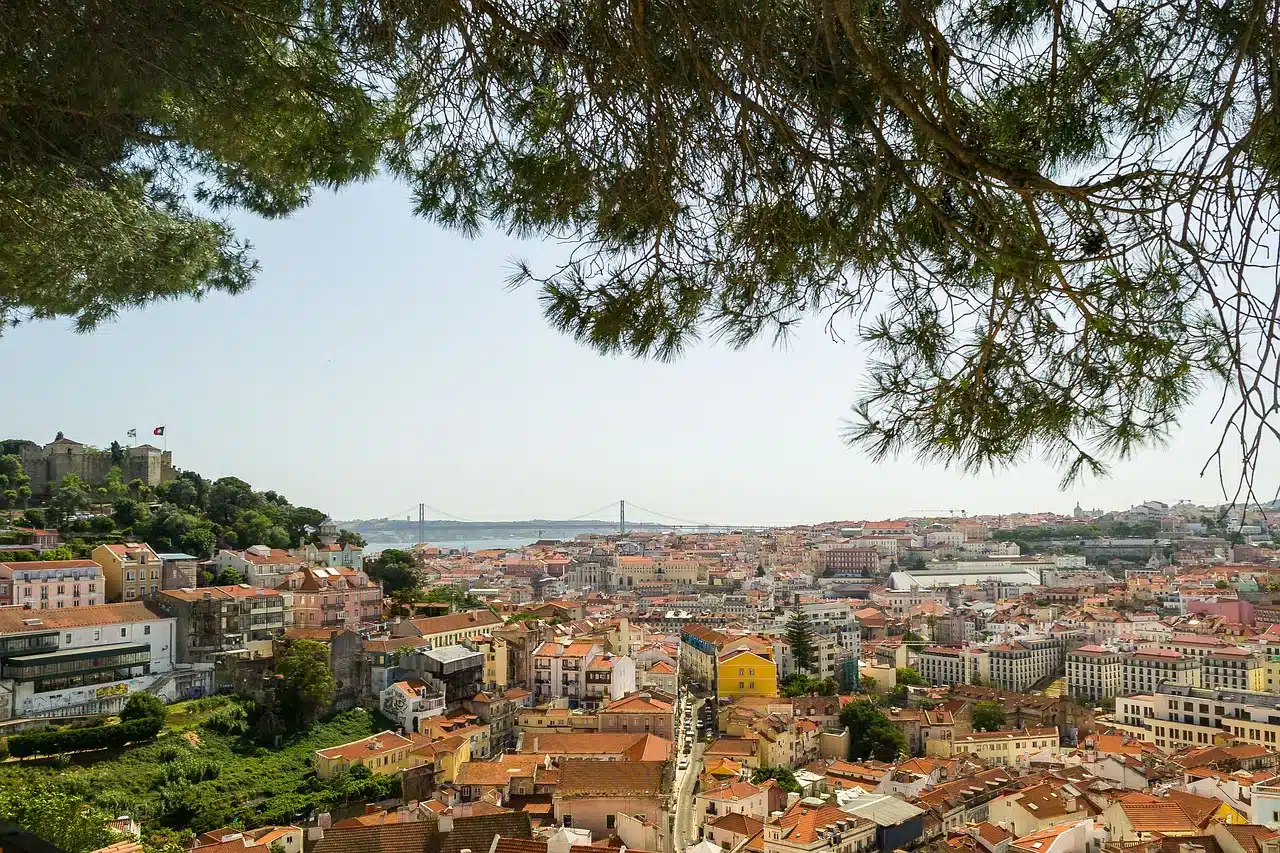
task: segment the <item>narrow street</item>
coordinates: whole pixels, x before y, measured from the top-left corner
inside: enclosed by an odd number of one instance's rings
[[[673,793],[673,800],[675,807],[675,827],[673,835],[675,842],[675,852],[679,853],[697,840],[696,820],[694,810],[693,789],[702,766],[703,744],[695,741],[688,768],[684,771],[678,771]]]

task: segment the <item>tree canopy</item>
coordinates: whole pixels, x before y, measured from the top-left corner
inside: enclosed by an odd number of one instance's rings
[[[905,735],[869,700],[858,700],[847,704],[841,709],[840,723],[850,730],[850,760],[861,760],[869,758],[887,762],[893,761],[906,752],[908,747]]]
[[[316,718],[334,699],[335,683],[330,669],[328,648],[324,644],[310,640],[295,640],[275,663],[275,671],[281,678],[278,698],[282,716],[296,728],[304,727]]]
[[[275,218],[299,209],[317,187],[338,187],[384,169],[409,183],[415,213],[474,235],[488,222],[515,234],[566,237],[574,248],[558,268],[515,267],[511,281],[537,285],[551,325],[600,350],[667,360],[704,336],[742,347],[758,337],[785,339],[805,316],[826,319],[831,334],[860,336],[871,358],[847,437],[879,457],[905,450],[972,470],[1043,453],[1070,480],[1167,437],[1201,385],[1223,390],[1222,427],[1249,484],[1280,379],[1273,281],[1280,160],[1275,3],[1132,2],[1120,8],[1083,2],[805,0],[782,5],[726,0],[622,6],[585,0],[317,4],[284,0],[126,7],[107,1],[17,0],[6,8],[0,63],[5,161],[0,171],[0,326],[31,317],[70,317],[86,329],[118,310],[160,299],[244,290],[257,265],[220,214],[237,207]]]
[[[797,672],[802,674],[812,671],[815,663],[816,655],[813,639],[813,630],[807,614],[802,610],[795,610],[789,618],[786,627],[786,637]]]
[[[1005,728],[1005,710],[1003,705],[996,701],[980,701],[975,704],[972,714],[972,727],[978,731],[999,731]]]

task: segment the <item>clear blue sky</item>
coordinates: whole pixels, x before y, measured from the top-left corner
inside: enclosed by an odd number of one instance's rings
[[[262,268],[256,287],[246,295],[158,305],[124,315],[91,335],[76,335],[61,321],[20,327],[0,337],[0,362],[8,398],[0,434],[45,442],[57,432],[97,446],[165,423],[176,464],[212,476],[233,475],[343,518],[382,516],[424,502],[474,520],[575,516],[618,498],[681,518],[713,522],[778,523],[874,517],[951,508],[980,512],[1071,509],[1075,502],[1117,509],[1146,499],[1218,501],[1217,483],[1197,474],[1216,437],[1203,405],[1168,449],[1146,453],[1117,469],[1114,476],[1062,494],[1056,473],[1037,463],[974,478],[904,459],[878,467],[841,443],[839,431],[859,383],[861,359],[856,344],[830,342],[812,322],[788,350],[761,344],[739,353],[708,344],[670,365],[603,357],[548,329],[531,290],[505,290],[510,258],[521,255],[544,267],[562,251],[554,244],[518,243],[496,234],[472,241],[412,217],[405,188],[384,180],[322,197],[285,222],[235,217],[240,234],[253,242]]]

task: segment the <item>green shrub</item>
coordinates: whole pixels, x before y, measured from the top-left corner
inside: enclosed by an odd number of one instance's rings
[[[152,717],[91,728],[58,730],[45,729],[11,736],[9,740],[10,755],[21,758],[37,755],[49,755],[73,751],[121,747],[131,742],[152,739],[163,727],[163,720]]]
[[[207,718],[201,725],[215,732],[232,736],[238,736],[246,734],[249,730],[249,725],[245,709],[238,705],[230,705],[216,711]]]

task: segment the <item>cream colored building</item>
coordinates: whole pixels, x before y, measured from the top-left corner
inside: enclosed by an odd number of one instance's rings
[[[616,589],[630,589],[647,586],[674,585],[706,585],[708,576],[708,564],[700,559],[689,558],[682,555],[666,556],[616,556],[609,572],[609,585]]]
[[[935,686],[943,685],[980,683],[986,685],[991,683],[991,672],[990,655],[987,651],[975,648],[961,649],[938,647],[930,647],[922,650],[918,655],[916,668],[920,675]]]
[[[1065,667],[1069,695],[1074,698],[1082,698],[1095,701],[1120,695],[1122,691],[1123,675],[1123,655],[1120,651],[1094,645],[1085,645],[1066,654]]]
[[[1238,742],[1252,743],[1273,750],[1280,748],[1280,698],[1272,694],[1258,692],[1213,690],[1180,684],[1164,683],[1154,691],[1154,718],[1148,720],[1156,746],[1170,750],[1211,745],[1224,731],[1234,735]]]
[[[150,546],[144,543],[128,543],[124,544],[100,545],[91,552],[91,558],[102,566],[107,600],[111,602],[140,600],[149,594],[158,592],[162,587],[163,563]]]
[[[1207,689],[1239,690],[1255,692],[1262,692],[1266,690],[1266,669],[1261,657],[1242,648],[1232,646],[1211,651],[1201,657],[1201,686]]]
[[[928,740],[926,751],[928,755],[946,758],[958,753],[972,754],[994,766],[1027,766],[1031,755],[1048,750],[1054,753],[1059,752],[1059,736],[1057,727],[1047,727],[991,732],[976,732],[955,736],[953,740]]]
[[[1201,674],[1200,661],[1174,650],[1162,649],[1146,649],[1125,656],[1122,663],[1122,679],[1121,692],[1125,695],[1154,692],[1159,685],[1165,682],[1196,687],[1201,686]]]

